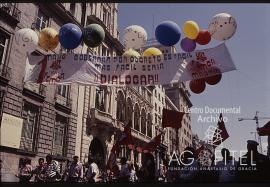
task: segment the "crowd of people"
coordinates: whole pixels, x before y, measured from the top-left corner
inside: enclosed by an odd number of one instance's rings
[[[258,143],[254,141],[248,141],[247,148],[247,153],[237,161],[233,157],[228,149],[224,148],[221,151],[223,160],[215,162],[213,158],[211,169],[203,169],[196,157],[195,149],[191,147],[186,148],[182,158],[183,163],[191,163],[189,164],[181,164],[179,170],[170,169],[177,163],[170,163],[166,162],[157,172],[154,161],[150,159],[144,159],[140,167],[135,163],[131,163],[124,157],[121,158],[120,165],[113,169],[107,170],[105,171],[100,169],[94,159],[89,157],[87,166],[82,164],[79,160],[78,156],[74,156],[72,161],[67,163],[65,168],[61,174],[60,169],[60,164],[50,155],[45,156],[46,161],[42,158],[39,159],[38,164],[33,170],[29,159],[25,159],[19,172],[16,176],[20,179],[20,182],[29,182],[33,181],[38,182],[87,182],[91,183],[112,182],[195,182],[261,182],[270,181],[270,161],[268,157],[259,153],[257,150]],[[188,162],[193,159],[193,162]]]

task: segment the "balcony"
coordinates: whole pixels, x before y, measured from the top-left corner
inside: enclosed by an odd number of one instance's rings
[[[91,125],[96,126],[99,124],[104,124],[108,126],[109,127],[113,127],[114,125],[114,121],[111,115],[108,113],[101,111],[96,108],[91,108],[90,110],[91,122],[90,120],[91,124]]]
[[[31,98],[38,100],[39,102],[43,102],[45,100],[46,94],[46,86],[42,84],[30,83],[23,83],[23,94],[26,95]]]
[[[56,94],[55,97],[55,107],[63,111],[64,112],[69,113],[71,112],[72,104],[72,100],[68,97],[64,97],[58,94]]]
[[[16,8],[14,3],[0,3],[0,13],[1,17],[7,19],[7,23],[16,24],[19,22],[20,22],[21,16],[21,12],[20,10]]]
[[[11,68],[10,68],[7,66],[3,64],[1,64],[0,67],[0,83],[7,84],[9,81],[11,77]]]

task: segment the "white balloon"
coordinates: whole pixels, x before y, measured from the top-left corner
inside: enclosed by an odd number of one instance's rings
[[[230,14],[226,13],[222,13],[215,15],[209,25],[209,31],[213,39],[214,38],[216,40],[222,41],[230,39],[235,33],[237,28],[237,24],[235,18],[233,18]]]
[[[20,50],[31,53],[32,52],[37,48],[38,44],[38,37],[37,33],[33,30],[28,28],[24,28],[19,30],[15,33],[15,40],[16,44],[20,47]]]
[[[126,28],[125,27],[123,39],[123,44],[125,48],[127,50],[131,48],[134,49],[139,49],[144,46],[147,40],[147,34],[145,30],[145,29],[140,26],[136,25],[133,25]]]

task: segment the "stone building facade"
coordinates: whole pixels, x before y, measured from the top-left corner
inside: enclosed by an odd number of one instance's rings
[[[54,85],[47,85],[27,84],[23,83],[24,73],[26,58],[26,53],[19,48],[14,40],[14,35],[16,31],[22,28],[31,28],[37,32],[46,27],[51,27],[58,31],[64,23],[73,23],[79,25],[82,29],[86,24],[97,23],[104,27],[106,34],[105,42],[97,48],[91,49],[82,44],[73,51],[67,51],[59,45],[54,51],[46,51],[38,47],[33,54],[38,55],[45,55],[50,53],[69,52],[84,53],[88,52],[103,55],[122,55],[122,46],[118,39],[120,34],[117,30],[117,4],[99,3],[54,3],[50,4],[28,3],[0,3],[0,38],[1,42],[0,46],[0,97],[1,127],[8,120],[13,120],[22,121],[21,129],[20,145],[16,146],[1,146],[2,174],[2,181],[19,181],[15,176],[21,164],[22,158],[27,157],[31,159],[31,164],[35,166],[39,158],[51,153],[59,162],[63,170],[65,166],[65,160],[71,160],[76,153],[78,142],[78,130],[77,126],[82,120],[82,113],[87,117],[88,112],[82,111],[80,107],[84,106],[84,100],[80,99],[82,88],[75,84],[58,86]],[[90,87],[85,87],[86,96],[90,94]]]

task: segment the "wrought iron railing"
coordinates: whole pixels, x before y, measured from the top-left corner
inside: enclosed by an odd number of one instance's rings
[[[1,64],[0,67],[0,76],[5,78],[9,80],[11,77],[11,68],[3,64]]]
[[[71,98],[67,97],[64,97],[58,94],[56,94],[55,97],[55,102],[66,107],[71,108],[72,104],[72,102]]]
[[[43,96],[46,96],[46,86],[42,84],[30,83],[24,83],[24,88],[31,91]]]
[[[21,11],[17,8],[16,7],[14,3],[0,3],[0,11],[3,12],[4,12],[16,19],[18,21],[20,21],[21,15]]]

